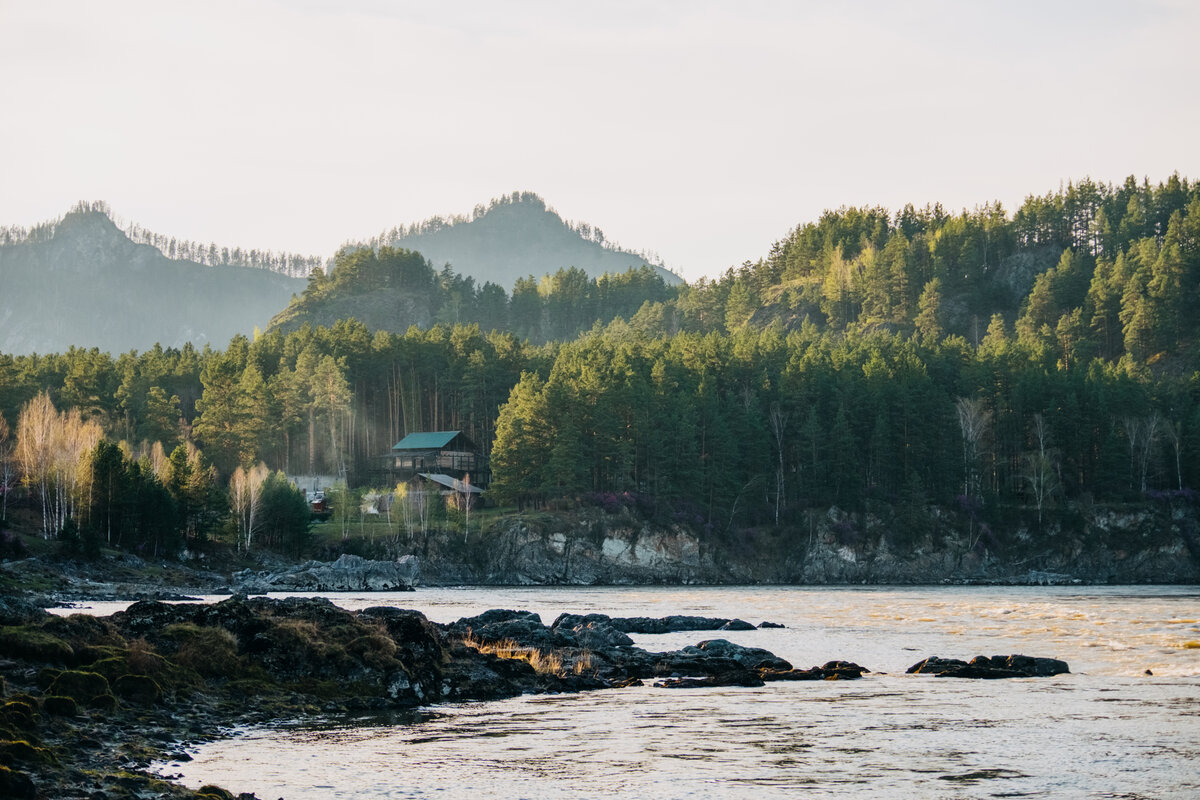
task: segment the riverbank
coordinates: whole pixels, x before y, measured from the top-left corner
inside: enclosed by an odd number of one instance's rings
[[[655,521],[629,508],[495,513],[466,534],[434,528],[409,536],[380,522],[346,538],[318,523],[314,535],[316,560],[303,560],[261,550],[238,554],[217,540],[188,551],[147,558],[108,548],[91,560],[29,531],[5,531],[6,543],[0,562],[0,591],[46,598],[47,603],[98,600],[170,599],[237,592],[386,590],[426,586],[615,585],[965,585],[1186,584],[1200,582],[1200,526],[1191,503],[1146,503],[1127,506],[1064,509],[1035,530],[1016,519],[992,526],[968,513],[933,507],[919,521],[919,535],[902,534],[892,510],[853,513],[834,508],[806,513],[786,525],[704,532],[684,523]]]
[[[690,617],[621,620],[564,615],[548,626],[530,612],[498,610],[437,626],[418,612],[388,606],[349,612],[322,598],[271,599],[236,596],[214,604],[139,602],[109,617],[56,616],[24,600],[0,597],[0,797],[144,800],[154,797],[227,800],[235,795],[213,785],[190,791],[150,772],[152,761],[187,761],[187,748],[225,735],[231,727],[292,719],[400,715],[429,704],[616,688],[659,677],[662,688],[763,685],[765,681],[856,679],[866,670],[852,663],[836,661],[801,670],[768,651],[715,639],[677,650],[653,653],[633,646],[625,631],[753,630],[743,621]]]

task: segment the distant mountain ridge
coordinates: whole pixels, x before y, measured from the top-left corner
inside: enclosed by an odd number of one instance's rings
[[[517,280],[531,276],[536,280],[565,268],[576,267],[594,279],[606,274],[619,274],[648,265],[670,286],[682,284],[682,279],[668,269],[652,254],[628,251],[607,240],[599,229],[588,224],[567,222],[540,197],[532,192],[515,192],[476,207],[471,216],[437,217],[413,225],[393,228],[366,242],[350,243],[343,248],[388,246],[418,251],[437,268],[448,262],[458,274],[471,277],[480,285],[490,281],[510,292]]]
[[[661,301],[665,289],[684,283],[654,255],[623,250],[592,225],[566,222],[535,193],[517,192],[476,207],[471,217],[435,218],[390,230],[367,242],[342,246],[337,260],[356,250],[402,250],[416,254],[440,278],[379,297],[367,287],[342,286],[312,308],[288,305],[296,294],[315,301],[305,282],[323,275],[316,268],[333,269],[334,259],[190,242],[119,221],[104,202],[79,203],[62,217],[28,228],[0,226],[0,353],[62,352],[73,346],[116,352],[186,344],[224,346],[231,337],[294,318],[318,323],[330,315],[373,319],[375,306],[407,324],[471,321],[501,329],[515,327],[536,340],[564,333],[592,320],[548,323],[539,312],[513,312],[530,318],[509,320],[506,295],[520,283],[525,297],[542,291],[561,295],[561,281],[605,279],[598,308],[628,317],[646,300]]]
[[[224,346],[236,333],[251,334],[257,325],[264,326],[306,282],[266,269],[206,264],[169,258],[153,246],[133,242],[104,211],[77,210],[21,236],[8,229],[0,240],[0,353],[62,352],[72,346],[99,349],[114,353],[148,349],[157,343],[178,348],[184,344]]]

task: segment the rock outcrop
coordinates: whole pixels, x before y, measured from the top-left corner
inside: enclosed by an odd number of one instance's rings
[[[986,679],[1044,677],[1069,673],[1068,663],[1057,659],[1027,656],[1015,654],[1007,656],[977,656],[969,662],[956,659],[943,659],[939,657],[930,657],[908,668],[907,674],[932,674],[938,677],[949,677]]]
[[[353,591],[412,591],[420,576],[420,561],[415,555],[405,555],[394,561],[376,561],[345,553],[333,562],[311,561],[279,571],[261,571],[245,570],[232,574],[232,584],[235,591],[255,594],[284,591],[296,592]]]
[[[787,527],[762,526],[740,532],[743,545],[731,551],[726,538],[678,524],[656,524],[627,509],[613,514],[594,507],[565,512],[514,515],[497,520],[469,550],[440,548],[435,541],[422,550],[423,581],[429,584],[525,585],[776,584],[903,584],[960,583],[983,584],[1192,583],[1200,579],[1200,531],[1193,509],[1148,505],[1137,510],[1089,507],[1068,518],[1072,522],[1048,521],[1041,530],[988,528],[953,509],[932,505],[921,520],[919,535],[900,527],[894,508],[865,513],[832,508],[805,512],[803,522]]]

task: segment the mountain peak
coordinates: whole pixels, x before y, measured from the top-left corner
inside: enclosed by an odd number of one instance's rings
[[[649,265],[671,286],[682,280],[666,269],[656,257],[624,249],[607,239],[600,229],[589,224],[566,221],[537,194],[529,191],[516,191],[475,207],[470,216],[432,217],[420,223],[393,228],[363,244],[376,248],[386,245],[420,251],[435,265],[449,263],[458,273],[472,277],[479,283],[493,282],[509,290],[519,279],[553,274],[562,268],[577,267],[595,279],[608,272],[617,274]]]

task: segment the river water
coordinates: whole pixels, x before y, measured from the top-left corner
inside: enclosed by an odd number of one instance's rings
[[[753,798],[796,797],[953,798],[1200,798],[1200,587],[936,587],[930,588],[658,587],[652,588],[448,588],[396,594],[341,594],[331,598],[349,609],[384,604],[416,609],[442,623],[493,608],[532,609],[549,624],[560,611],[635,616],[694,614],[783,623],[786,629],[634,636],[639,647],[665,651],[717,636],[772,651],[803,668],[840,658],[874,670],[860,681],[773,683],[761,688],[671,690],[648,687],[429,707],[403,721],[358,720],[252,728],[192,750],[193,761],[157,765],[194,789],[209,781],[268,800],[334,798]],[[1014,653],[1062,658],[1073,674],[1038,679],[975,681],[903,674],[907,667],[927,656],[958,657]]]

